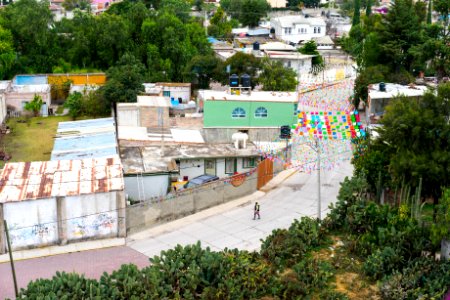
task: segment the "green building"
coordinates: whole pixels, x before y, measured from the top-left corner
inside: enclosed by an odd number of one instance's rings
[[[291,125],[297,122],[297,117],[296,112],[298,100],[297,92],[251,92],[243,94],[233,94],[228,91],[221,91],[203,90],[199,92],[199,104],[203,111],[203,129],[207,142],[227,142],[231,141],[232,134],[236,132],[243,132],[248,134],[251,141],[273,140],[279,134],[279,130],[282,125]]]
[[[199,92],[199,99],[203,105],[204,119],[203,124],[205,128],[278,128],[283,125],[293,125],[297,120],[296,113],[298,97],[297,93],[289,92],[253,92],[248,95],[233,95],[227,92],[213,91],[208,91]]]

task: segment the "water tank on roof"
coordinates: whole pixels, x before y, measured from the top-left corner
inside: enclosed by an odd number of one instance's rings
[[[253,43],[253,50],[255,51],[259,51],[260,50],[260,46],[259,41],[258,43],[257,41]]]
[[[251,77],[247,74],[243,74],[241,77],[241,81],[242,87],[251,87]]]
[[[379,91],[385,92],[386,90],[386,86],[384,82],[380,82],[379,85]]]
[[[235,74],[232,74],[230,77],[230,87],[238,87],[239,85],[239,76]]]

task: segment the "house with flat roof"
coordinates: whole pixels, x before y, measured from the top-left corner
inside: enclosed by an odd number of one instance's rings
[[[276,17],[271,19],[271,26],[275,32],[275,37],[280,40],[285,41],[289,43],[293,43],[297,44],[303,41],[308,41],[314,38],[321,37],[326,35],[326,25],[325,21],[321,18],[306,17],[302,15],[288,16]]]
[[[428,90],[427,86],[413,85],[403,85],[391,83],[380,83],[378,84],[371,84],[368,89],[368,104],[366,107],[366,118],[367,124],[377,124],[384,114],[386,106],[392,101],[392,99],[400,96],[404,96],[413,99],[421,98]]]

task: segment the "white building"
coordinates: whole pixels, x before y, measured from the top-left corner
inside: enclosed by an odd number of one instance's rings
[[[275,37],[280,40],[286,41],[287,42],[298,43],[302,41],[308,41],[312,39],[312,38],[325,36],[326,32],[326,25],[325,21],[321,18],[306,18],[300,14],[295,16],[287,16],[272,18],[271,21],[271,26],[275,31]]]
[[[272,60],[278,61],[282,62],[285,67],[291,68],[296,72],[298,77],[303,73],[307,73],[311,70],[312,64],[312,59],[315,55],[305,55],[298,52],[292,52],[270,51],[265,51],[267,57],[268,57]]]

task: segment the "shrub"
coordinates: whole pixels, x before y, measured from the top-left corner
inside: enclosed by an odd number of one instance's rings
[[[385,247],[381,250],[377,249],[374,253],[369,256],[363,265],[363,269],[366,275],[374,279],[381,279],[383,276],[391,274],[394,270],[401,266],[404,260],[399,252],[390,247]]]

